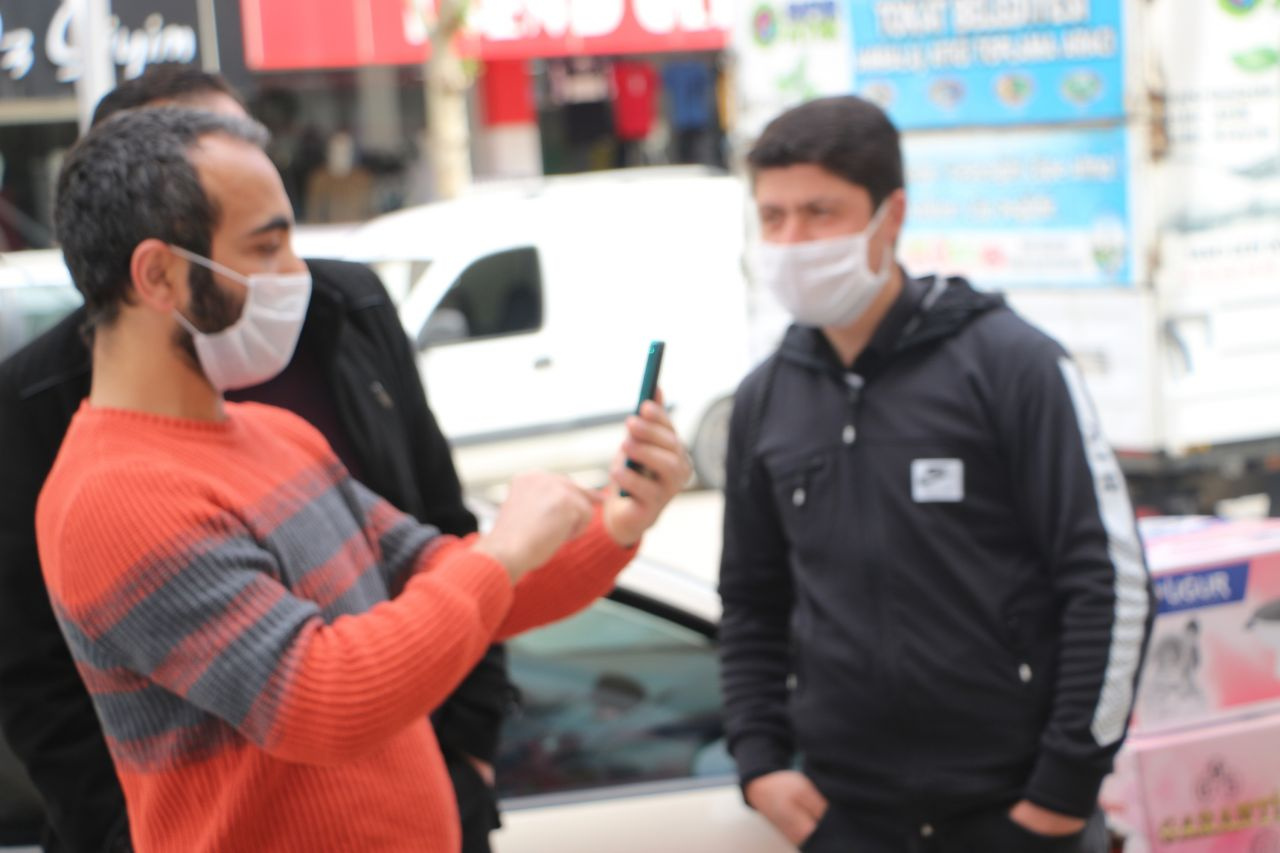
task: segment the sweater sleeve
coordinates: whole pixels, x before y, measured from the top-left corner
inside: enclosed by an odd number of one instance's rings
[[[791,767],[794,757],[794,741],[787,708],[789,676],[791,672],[789,622],[793,596],[785,538],[773,508],[767,472],[748,446],[748,419],[758,416],[749,385],[745,384],[736,397],[731,423],[726,468],[730,473],[725,490],[724,533],[719,588],[723,604],[719,638],[722,686],[729,748],[735,760],[743,786],[761,775]]]
[[[397,598],[361,615],[341,617],[330,626],[310,623],[298,639],[304,644],[293,658],[298,662],[265,748],[297,761],[342,760],[366,751],[441,704],[488,649],[494,630],[511,603],[512,591],[505,572],[497,563],[454,540],[433,557],[433,569],[413,575]]]
[[[1009,448],[1014,490],[1028,532],[1047,567],[1058,606],[1058,656],[1053,706],[1025,797],[1047,809],[1083,817],[1093,812],[1100,786],[1125,735],[1141,661],[1154,614],[1149,579],[1123,475],[1103,432],[1079,369],[1056,344],[1044,338],[1027,347],[1022,358],[1004,359],[1004,386],[995,407],[1004,446]]]
[[[61,512],[40,514],[40,544],[55,608],[79,664],[88,675],[121,667],[224,721],[271,755],[287,760],[317,764],[339,763],[369,751],[440,703],[481,657],[512,604],[512,588],[501,565],[454,540],[431,540],[430,570],[414,573],[398,597],[357,615],[346,615],[326,624],[316,603],[293,594],[284,584],[275,553],[261,546],[234,514],[216,505],[179,473],[121,466],[83,483]],[[105,706],[104,726],[112,736],[111,703]],[[182,535],[158,536],[156,530],[183,531]]]
[[[420,567],[422,550],[432,540],[440,536],[440,531],[435,526],[423,523],[396,508],[362,484],[349,476],[344,476],[341,485],[358,513],[371,540],[377,543],[379,571],[393,597],[399,594],[408,579]]]
[[[505,568],[471,549],[474,535],[437,548],[429,544],[418,551],[416,569],[397,598],[358,616],[341,617],[332,626],[308,625],[305,650],[292,680],[292,689],[280,711],[278,730],[289,734],[288,756],[302,762],[335,749],[337,760],[376,744],[427,710],[435,709],[464,679],[493,642],[569,616],[609,591],[619,571],[633,558],[637,547],[623,549],[607,535],[598,512],[587,532],[559,549],[549,562],[524,576],[512,589]],[[419,673],[415,688],[398,684],[406,672]],[[400,515],[392,508],[373,508],[371,515]],[[370,690],[352,689],[368,678]]]

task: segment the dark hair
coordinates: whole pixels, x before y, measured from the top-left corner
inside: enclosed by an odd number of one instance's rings
[[[188,102],[204,96],[222,94],[230,97],[243,105],[239,95],[221,75],[204,71],[190,66],[174,65],[160,65],[152,67],[139,77],[123,82],[99,101],[91,118],[91,128],[120,111],[145,106],[161,100]]]
[[[88,329],[112,324],[129,298],[131,261],[134,249],[145,239],[156,238],[208,257],[212,233],[221,215],[201,185],[188,151],[202,136],[221,134],[262,147],[268,138],[264,127],[253,121],[200,110],[163,107],[122,111],[92,130],[70,150],[58,177],[54,215],[56,231],[72,278],[85,299]]]
[[[904,185],[902,161],[898,130],[878,106],[862,98],[850,95],[812,100],[783,113],[768,124],[747,155],[748,164],[753,178],[760,170],[806,164],[817,165],[836,176],[868,190],[874,207]]]

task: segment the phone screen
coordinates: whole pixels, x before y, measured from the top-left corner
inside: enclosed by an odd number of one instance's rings
[[[636,406],[637,415],[644,401],[654,399],[657,389],[659,376],[665,345],[664,341],[654,341],[650,344],[646,362],[639,399]]]
[[[665,345],[664,341],[653,341],[649,347],[639,398],[635,410],[637,414],[645,401],[654,399],[657,391],[658,381]],[[626,464],[629,469],[644,472],[643,467],[631,459],[627,459]],[[623,491],[621,496],[626,497],[627,493]]]

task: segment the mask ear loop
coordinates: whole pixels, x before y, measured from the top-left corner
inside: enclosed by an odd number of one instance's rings
[[[884,198],[863,233],[867,235],[868,249],[870,240],[876,233],[887,217],[889,204],[889,198]],[[887,280],[891,271],[895,253],[886,247],[880,270],[876,271],[876,276],[883,281]]]
[[[251,285],[250,278],[213,260],[189,251],[179,246],[169,244],[169,248],[180,256],[205,268],[239,282],[247,287]]]
[[[216,273],[221,274],[241,283],[247,288],[251,287],[250,279],[240,273],[212,260],[173,244],[167,244],[171,251],[189,261]],[[174,316],[180,324],[192,337],[203,334],[209,334],[199,331],[191,321],[187,319],[179,309],[174,309]]]
[[[175,308],[174,311],[174,316],[177,321],[188,333],[194,337],[199,334],[203,334],[184,316],[180,310]]]
[[[871,234],[876,232],[887,216],[889,204],[889,199],[887,198],[880,203],[868,225],[866,233]]]

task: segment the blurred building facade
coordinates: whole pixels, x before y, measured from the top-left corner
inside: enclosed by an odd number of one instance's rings
[[[434,197],[425,129],[423,66],[429,42],[421,3],[410,0],[112,0],[111,50],[118,81],[135,77],[157,63],[182,63],[222,72],[241,91],[252,111],[273,133],[270,155],[280,168],[300,219],[310,222],[353,221]],[[477,180],[669,163],[724,165],[728,102],[725,55],[736,0],[540,0],[474,0],[466,33],[457,43],[474,81],[468,95],[473,169]],[[75,82],[80,72],[73,0],[46,3],[0,0],[0,250],[49,245],[53,183],[63,155],[77,136]]]

